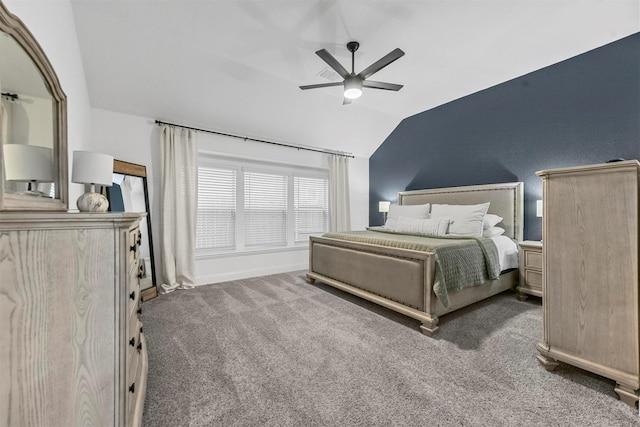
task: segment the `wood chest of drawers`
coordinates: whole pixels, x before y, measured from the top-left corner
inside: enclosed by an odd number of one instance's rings
[[[136,426],[140,424],[145,395],[147,370],[147,354],[142,327],[139,319],[140,293],[137,264],[138,260],[139,214],[10,213],[0,215],[0,321],[3,325],[0,331],[0,369],[4,378],[0,383],[0,425],[121,426]]]
[[[609,378],[616,382],[615,391],[622,400],[636,406],[640,395],[640,289],[639,284],[640,226],[640,163],[635,160],[549,170],[538,172],[543,181],[543,341],[538,344],[538,359],[546,369],[552,369],[561,361]]]

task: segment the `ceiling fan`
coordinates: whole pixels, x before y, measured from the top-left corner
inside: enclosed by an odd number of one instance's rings
[[[403,85],[368,80],[366,79],[406,54],[401,49],[397,48],[357,74],[355,74],[354,67],[354,55],[360,44],[356,41],[351,41],[346,45],[352,56],[352,61],[351,74],[325,49],[314,52],[323,60],[345,80],[342,82],[327,83],[299,86],[303,90],[337,86],[344,86],[344,100],[343,104],[350,104],[352,99],[355,99],[361,96],[363,87],[368,88],[397,91],[401,89]]]

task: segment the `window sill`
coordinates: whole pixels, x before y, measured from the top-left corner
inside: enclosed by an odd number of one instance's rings
[[[200,260],[239,257],[266,254],[272,254],[286,252],[308,251],[309,247],[308,243],[301,243],[294,246],[285,246],[277,248],[259,249],[246,249],[240,252],[209,252],[205,250],[196,251],[196,255],[195,257],[196,261]]]

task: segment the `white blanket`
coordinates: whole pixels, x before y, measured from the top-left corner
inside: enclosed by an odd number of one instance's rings
[[[519,267],[519,260],[518,247],[515,241],[506,236],[497,236],[495,237],[491,237],[497,248],[498,252],[501,271],[517,268]]]

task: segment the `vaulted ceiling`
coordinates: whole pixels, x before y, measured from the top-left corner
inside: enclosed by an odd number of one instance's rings
[[[640,31],[640,8],[638,0],[447,0],[411,1],[394,0],[200,1],[192,0],[156,1],[71,0],[92,107],[100,108],[259,138],[350,152],[368,158],[402,119],[582,53]],[[338,87],[301,91],[298,85],[331,82],[321,74],[328,66],[313,52],[325,48],[350,70],[350,54],[344,45],[352,39],[361,43],[354,60],[356,73],[399,46],[407,54],[370,78],[405,85],[399,92],[368,90],[350,105],[342,106],[342,89]]]

